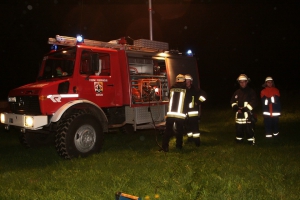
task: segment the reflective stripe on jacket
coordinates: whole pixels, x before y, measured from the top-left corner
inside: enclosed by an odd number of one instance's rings
[[[172,117],[177,118],[184,119],[186,118],[186,114],[184,112],[184,102],[185,98],[186,90],[181,88],[172,88],[170,91],[170,99],[168,108],[167,117]]]
[[[280,116],[281,114],[281,107],[280,98],[280,94],[278,89],[274,87],[267,87],[261,91],[261,95],[262,107],[263,115],[270,116]]]

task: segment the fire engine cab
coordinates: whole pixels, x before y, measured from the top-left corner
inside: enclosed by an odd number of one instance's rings
[[[10,106],[10,112],[1,113],[1,121],[7,130],[12,127],[19,128],[21,133],[20,142],[27,146],[32,146],[48,138],[55,137],[55,144],[58,154],[66,159],[81,156],[86,156],[90,154],[99,152],[103,144],[104,134],[112,129],[128,126],[132,126],[133,130],[155,128],[165,121],[165,116],[169,100],[169,89],[175,82],[176,74],[194,74],[193,84],[199,85],[198,69],[196,59],[191,56],[185,56],[177,51],[170,51],[167,43],[143,39],[134,40],[133,45],[126,44],[124,39],[106,42],[85,39],[81,36],[77,38],[57,35],[48,39],[48,43],[52,45],[52,50],[44,56],[42,62],[38,76],[35,82],[14,89],[9,92],[8,99]]]

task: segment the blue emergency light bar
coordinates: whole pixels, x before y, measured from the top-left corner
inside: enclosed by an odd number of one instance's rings
[[[56,51],[57,49],[57,45],[53,44],[51,47],[51,49],[52,51]]]

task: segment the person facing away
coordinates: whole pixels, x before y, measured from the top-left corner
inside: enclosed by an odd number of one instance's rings
[[[262,86],[265,88],[262,90],[260,95],[262,103],[262,110],[264,119],[265,133],[265,137],[267,138],[271,138],[274,136],[278,136],[279,132],[279,117],[281,114],[280,91],[275,87],[275,85],[274,81],[272,77],[268,76],[267,78],[266,76],[265,82]]]
[[[190,74],[186,74],[185,77],[186,87],[185,104],[184,106],[187,117],[186,126],[186,130],[188,138],[188,142],[194,142],[197,147],[201,146],[200,145],[200,136],[199,125],[198,121],[200,116],[200,110],[199,112],[201,102],[204,102],[206,99],[206,94],[203,90],[196,87],[192,84],[193,80],[192,76]]]
[[[255,144],[254,129],[254,123],[256,123],[252,120],[253,114],[252,112],[255,107],[257,103],[257,98],[254,90],[249,87],[248,83],[250,79],[245,74],[241,74],[237,79],[238,82],[240,86],[240,88],[234,92],[230,101],[232,108],[236,113],[235,118],[236,137],[235,139],[237,143],[243,142],[243,140],[246,134],[246,139],[249,144]]]
[[[166,129],[162,139],[162,149],[159,150],[161,151],[168,152],[169,150],[169,143],[170,139],[174,134],[176,137],[176,148],[181,149],[182,149],[184,128],[184,123],[186,116],[184,112],[184,102],[186,90],[185,87],[185,80],[184,75],[180,74],[179,73],[176,77],[176,82],[170,89],[170,97],[166,121]],[[176,134],[173,127],[173,126],[175,125],[176,129]]]

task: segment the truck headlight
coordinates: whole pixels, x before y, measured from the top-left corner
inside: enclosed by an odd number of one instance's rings
[[[27,127],[33,127],[34,120],[33,117],[29,116],[25,116],[25,122],[24,126]]]
[[[3,123],[5,122],[5,116],[2,112],[1,115],[1,120],[0,118],[2,124]]]
[[[16,102],[16,97],[8,97],[8,102]]]

